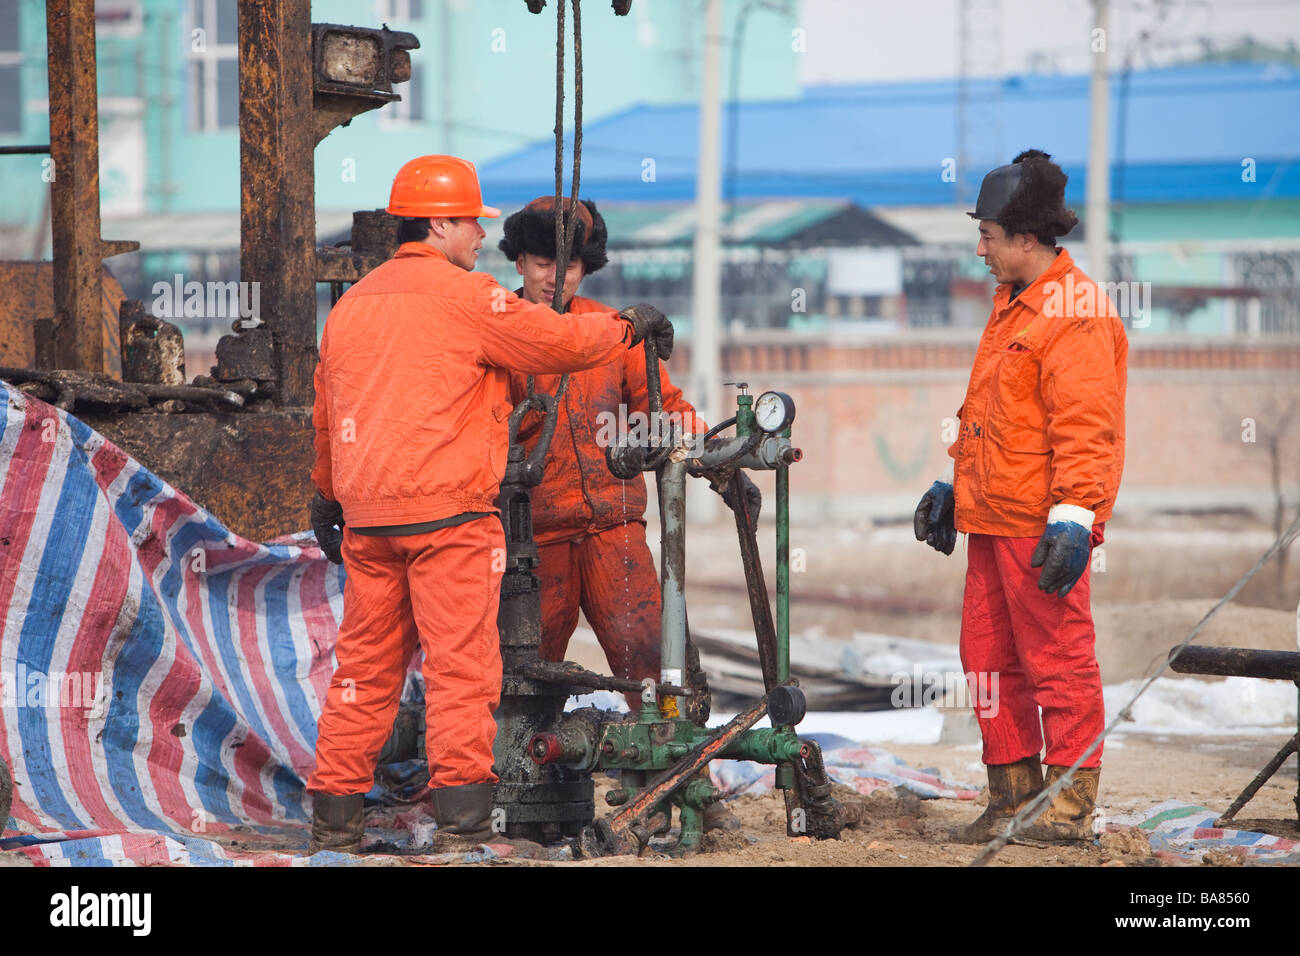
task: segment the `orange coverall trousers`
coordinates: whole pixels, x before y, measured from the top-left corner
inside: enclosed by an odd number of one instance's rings
[[[1064,599],[1042,591],[1036,585],[1042,570],[1029,566],[1038,537],[1005,537],[974,533],[968,536],[968,562],[960,636],[960,655],[972,696],[983,739],[983,762],[987,765],[1009,764],[1040,753],[1046,738],[1045,764],[1069,767],[1104,729],[1102,684],[1095,654],[1095,634],[1090,607],[1090,567]],[[1104,539],[1104,524],[1094,524],[1091,544],[1095,549]],[[1083,765],[1092,768],[1100,765],[1103,750],[1099,747]]]
[[[408,666],[417,644],[422,648],[426,699],[426,743],[431,789],[496,781],[491,760],[502,675],[497,623],[504,535],[498,517],[491,514],[459,525],[422,534],[390,537],[362,536],[345,527],[343,549],[347,573],[343,615],[336,646],[337,666],[318,723],[315,767],[306,789],[333,795],[364,793],[372,789],[376,759],[392,731]]]
[[[646,542],[645,525],[640,520],[539,547],[539,565],[536,572],[541,583],[542,639],[540,655],[544,660],[563,660],[581,608],[596,634],[614,677],[636,679],[659,678],[661,634],[661,601],[654,563]],[[637,694],[627,694],[630,707],[640,707]]]

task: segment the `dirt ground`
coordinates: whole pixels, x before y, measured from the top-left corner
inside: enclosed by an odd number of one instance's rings
[[[1112,521],[1107,529],[1104,571],[1094,566],[1093,603],[1099,662],[1106,685],[1149,675],[1266,550],[1274,538],[1268,523],[1237,515],[1223,516],[1164,516]],[[965,563],[961,543],[952,557],[941,556],[913,540],[910,525],[794,529],[792,588],[792,632],[845,640],[857,631],[957,644]],[[968,801],[880,796],[871,802],[865,825],[846,832],[842,840],[820,843],[785,837],[781,795],[775,794],[741,798],[730,804],[744,824],[742,832],[710,835],[703,854],[680,861],[658,856],[561,863],[519,861],[519,865],[606,866],[647,865],[843,865],[962,866],[973,860],[981,848],[948,843],[944,834],[980,812]],[[1223,811],[1289,736],[1281,733],[1253,737],[1125,734],[1106,745],[1098,811],[1117,816],[1175,798]],[[1196,640],[1198,644],[1296,651],[1297,643],[1296,599],[1300,597],[1300,555],[1294,555],[1280,577],[1275,564],[1263,566],[1235,602],[1224,607]],[[746,627],[749,614],[733,532],[717,527],[688,537],[688,600],[693,627]],[[1154,858],[1146,841],[1133,832],[1104,836],[1100,846],[1037,848],[1013,845],[1002,849],[993,866],[1196,865]],[[1298,840],[1296,759],[1294,755],[1238,816],[1240,826]],[[984,784],[978,745],[953,745],[881,744],[916,768],[935,768],[947,777]],[[574,657],[591,667],[603,664],[598,648],[575,647]],[[771,552],[769,524],[759,534],[765,556]],[[1239,859],[1211,856],[1208,864],[1239,865]]]
[[[1104,569],[1094,571],[1093,604],[1103,682],[1112,684],[1148,675],[1268,547],[1274,538],[1268,525],[1234,515],[1114,520],[1108,528]],[[859,631],[957,644],[965,563],[961,549],[947,558],[914,541],[909,525],[796,528],[792,534],[792,632],[846,641]],[[901,791],[885,791],[866,798],[864,822],[833,842],[786,837],[780,792],[729,801],[743,828],[707,834],[702,852],[680,860],[652,850],[642,856],[570,861],[507,859],[503,865],[577,867],[682,866],[965,866],[983,849],[949,842],[948,830],[976,817],[984,800],[922,799]],[[1146,809],[1171,798],[1223,811],[1290,735],[1281,732],[1251,736],[1119,734],[1106,743],[1098,813],[1112,816]],[[1295,598],[1300,597],[1300,555],[1280,577],[1267,565],[1234,604],[1225,607],[1198,639],[1201,644],[1297,650]],[[751,620],[733,531],[721,525],[702,530],[694,525],[688,538],[687,589],[692,628],[747,628]],[[1144,836],[1132,830],[1104,834],[1099,845],[1055,847],[1006,846],[993,860],[992,866],[1195,866],[1195,862],[1153,853]],[[1297,839],[1297,762],[1294,755],[1238,816],[1241,827]],[[879,743],[911,766],[981,786],[985,783],[978,743],[934,744]],[[604,671],[604,655],[591,639],[575,636],[569,658]],[[1242,865],[1240,856],[1208,854],[1203,865]],[[598,777],[597,813],[607,813],[603,799],[607,778]],[[772,552],[770,523],[759,534],[765,556]],[[651,547],[657,556],[656,519],[650,516]]]
[[[972,819],[981,811],[971,801],[879,795],[866,799],[866,824],[846,831],[840,841],[811,842],[806,838],[789,839],[784,832],[784,806],[779,792],[756,797],[741,797],[727,804],[742,819],[742,831],[706,834],[704,851],[681,860],[655,854],[562,863],[520,861],[515,865],[590,866],[664,865],[669,866],[966,866],[980,853],[982,847],[949,843],[947,831]],[[1101,779],[1100,812],[1118,815],[1176,797],[1222,811],[1285,740],[1285,734],[1274,738],[1169,738],[1129,735],[1106,751]],[[1051,847],[1007,846],[992,860],[992,866],[1196,866],[1196,862],[1154,857],[1143,835],[1131,831],[1105,834],[1100,845]],[[1294,757],[1238,816],[1242,826],[1300,840],[1296,811],[1296,771]],[[980,779],[970,766],[978,761],[978,750],[935,745],[887,744],[886,748],[916,767],[933,768],[968,781]],[[1240,865],[1240,860],[1225,857],[1199,865]]]
[[[1103,681],[1108,685],[1147,675],[1270,545],[1274,537],[1267,525],[1238,518],[1181,517],[1132,523],[1116,520],[1108,528],[1105,570],[1094,574],[1093,604]],[[792,632],[846,641],[860,631],[957,644],[965,563],[961,549],[947,558],[914,541],[909,527],[868,525],[796,530],[791,542],[798,565],[792,577]],[[982,848],[948,842],[947,831],[976,817],[984,800],[920,799],[896,790],[867,797],[864,822],[833,842],[786,837],[780,792],[729,801],[743,829],[707,834],[703,852],[680,860],[652,851],[642,856],[570,861],[510,858],[499,865],[579,867],[674,866],[965,866]],[[1116,815],[1149,808],[1171,798],[1223,811],[1293,731],[1247,736],[1123,733],[1106,742],[1098,813]],[[1274,567],[1266,566],[1235,603],[1226,607],[1200,637],[1199,643],[1295,651],[1297,646],[1296,598],[1300,596],[1300,555],[1295,555],[1280,584]],[[733,532],[721,526],[702,532],[693,527],[688,543],[688,598],[692,627],[746,628],[750,619]],[[1191,861],[1155,856],[1141,834],[1132,831],[1104,834],[1099,845],[1040,848],[1011,844],[994,857],[992,866],[1194,866]],[[1297,759],[1293,756],[1237,817],[1239,826],[1297,840]],[[913,767],[972,784],[985,784],[978,743],[911,744],[878,743]],[[594,643],[575,638],[569,656],[595,669],[604,669],[603,655]],[[389,866],[432,861],[388,856],[367,858],[366,865]],[[1203,865],[1241,865],[1241,857],[1210,853]],[[608,778],[598,777],[597,813],[608,813],[602,798]],[[766,524],[759,542],[771,553],[771,524]],[[297,853],[302,841],[296,836],[281,848]]]

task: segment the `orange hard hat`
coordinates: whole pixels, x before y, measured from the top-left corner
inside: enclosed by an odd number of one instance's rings
[[[449,155],[427,155],[408,161],[398,172],[393,182],[387,213],[404,217],[482,217],[495,218],[501,215],[499,209],[483,205],[480,187],[474,165],[469,161]]]

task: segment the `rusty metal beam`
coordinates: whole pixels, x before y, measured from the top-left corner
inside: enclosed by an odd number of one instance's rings
[[[51,208],[54,266],[54,316],[47,329],[50,342],[37,341],[37,362],[67,369],[94,372],[107,370],[101,300],[102,258],[139,248],[136,242],[103,242],[100,232],[98,130],[94,0],[48,0],[46,5],[49,88],[50,155],[52,159]]]
[[[310,406],[313,398],[312,378],[317,358],[316,333],[313,97],[310,0],[240,0],[238,8],[240,168],[241,184],[241,281],[259,283],[261,318],[272,335],[278,381],[277,400],[280,405]]]
[[[399,219],[381,210],[354,212],[350,241],[344,244],[348,248],[332,247],[319,247],[316,252],[316,282],[353,283],[394,255],[399,245],[397,232]]]
[[[308,408],[268,409],[257,414],[208,412],[173,415],[140,412],[134,414],[100,413],[88,408],[78,416],[164,480],[183,490],[193,501],[218,516],[231,531],[257,542],[310,527],[307,504],[311,496],[310,471],[314,462],[313,431]]]
[[[1176,672],[1201,675],[1242,676],[1252,678],[1300,681],[1300,653],[1294,652],[1232,647],[1207,647],[1190,645],[1170,649],[1170,668]]]

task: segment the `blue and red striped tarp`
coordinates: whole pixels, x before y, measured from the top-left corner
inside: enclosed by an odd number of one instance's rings
[[[312,767],[319,706],[332,674],[332,651],[342,606],[343,570],[325,561],[309,535],[261,545],[243,539],[77,419],[0,382],[6,412],[0,419],[0,748],[12,771],[16,789],[4,849],[23,851],[38,862],[51,858],[38,847],[112,834],[120,847],[194,847],[197,841],[253,841],[287,831],[305,837],[304,780]],[[220,849],[187,852],[220,856]]]

